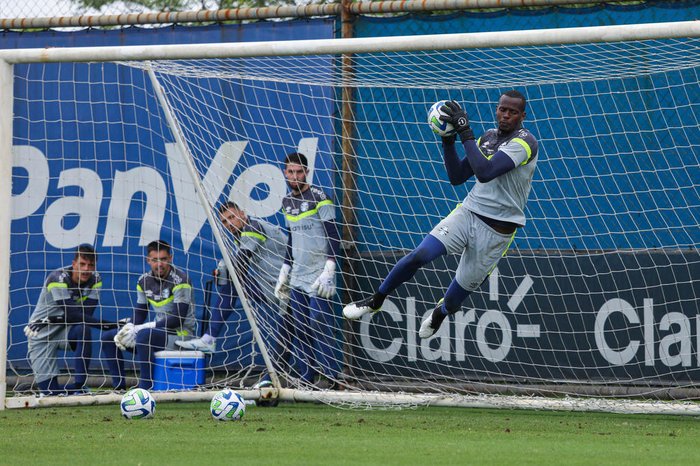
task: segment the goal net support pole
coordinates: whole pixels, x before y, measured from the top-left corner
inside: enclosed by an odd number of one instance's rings
[[[0,61],[0,108],[4,109],[0,117],[0,201],[4,208],[0,209],[0,400],[6,400],[7,380],[7,363],[9,307],[10,275],[10,246],[12,210],[12,172],[13,160],[12,156],[13,82],[13,66],[4,61]],[[3,410],[5,406],[3,401],[0,405],[0,410]]]
[[[254,339],[260,350],[273,385],[280,389],[280,383],[275,369],[272,363],[266,346],[261,336],[249,301],[231,259],[231,255],[227,253],[227,247],[220,230],[217,226],[217,221],[213,214],[213,204],[215,200],[207,196],[207,191],[202,182],[193,161],[193,157],[189,147],[183,137],[177,121],[174,116],[166,96],[152,68],[148,67],[148,75],[177,145],[181,150],[188,172],[195,187],[201,207],[205,212],[224,262],[228,270],[229,276],[237,292],[246,316],[251,327]]]

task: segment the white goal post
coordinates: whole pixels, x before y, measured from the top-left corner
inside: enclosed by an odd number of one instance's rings
[[[212,44],[0,50],[0,203],[10,206],[21,197],[22,209],[0,209],[0,398],[0,408],[116,402],[104,365],[92,364],[92,396],[38,397],[27,367],[22,333],[46,274],[65,263],[80,236],[96,246],[101,271],[112,317],[124,318],[138,274],[145,271],[141,260],[108,259],[110,250],[135,254],[161,234],[176,239],[175,266],[206,281],[204,270],[222,258],[240,297],[242,312],[217,340],[219,352],[207,360],[207,380],[194,390],[157,392],[156,399],[208,400],[210,390],[235,384],[247,398],[324,402],[344,406],[430,405],[698,414],[700,393],[700,233],[700,124],[694,116],[700,108],[700,22],[691,22],[419,36]],[[528,220],[507,257],[433,341],[419,341],[416,327],[448,286],[456,261],[439,259],[390,297],[382,313],[351,323],[340,320],[341,305],[372,292],[394,264],[464,197],[467,188],[449,186],[442,163],[439,140],[425,124],[425,113],[434,101],[450,98],[463,102],[478,134],[492,126],[494,108],[501,91],[523,89],[529,101],[525,126],[541,139],[540,159],[527,211]],[[340,372],[326,381],[344,388],[336,391],[303,379],[294,365],[300,337],[315,337],[307,324],[291,320],[285,309],[275,308],[288,332],[279,332],[249,304],[248,291],[232,272],[234,244],[217,214],[223,201],[234,201],[251,215],[277,225],[284,221],[278,210],[285,186],[280,166],[285,154],[297,151],[310,155],[310,179],[333,197],[345,255],[341,260],[332,333]],[[64,197],[33,199],[27,194],[45,173],[32,172],[34,160],[60,172],[45,175]],[[31,236],[34,227],[59,233],[42,251],[18,250],[21,235]],[[273,388],[256,389],[249,374],[270,373]],[[217,294],[199,282],[192,283],[199,301]],[[21,273],[24,288],[12,286],[11,273]],[[26,232],[10,227],[17,221],[26,222]],[[50,159],[52,146],[66,161]],[[62,360],[64,376],[72,376],[70,365]],[[42,98],[41,112],[30,104]]]

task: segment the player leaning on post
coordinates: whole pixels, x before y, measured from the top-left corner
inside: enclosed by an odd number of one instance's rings
[[[469,123],[468,116],[456,101],[451,101],[441,108],[444,115],[440,119],[453,125],[466,152],[466,158],[460,159],[456,152],[454,135],[442,138],[445,167],[451,184],[460,185],[475,175],[477,181],[461,204],[435,227],[424,239],[419,246],[396,264],[374,295],[367,299],[345,306],[343,313],[347,319],[357,319],[368,313],[379,311],[386,297],[399,286],[414,276],[418,269],[442,255],[462,253],[454,278],[443,297],[429,316],[420,324],[419,337],[428,339],[437,332],[447,315],[457,312],[468,295],[479,287],[495,267],[510,245],[517,229],[525,225],[524,210],[537,162],[538,144],[534,136],[521,126],[526,114],[526,97],[515,89],[501,94],[496,110],[497,127],[489,130],[476,141]]]
[[[304,154],[293,152],[285,157],[285,174],[290,191],[282,202],[282,210],[290,233],[285,261],[281,268],[274,294],[282,301],[289,300],[294,325],[293,348],[294,365],[300,377],[305,383],[313,384],[318,370],[329,380],[332,389],[340,369],[335,344],[336,318],[331,300],[336,293],[336,262],[340,249],[340,240],[335,218],[335,208],[331,199],[319,188],[308,183],[308,161]]]
[[[46,279],[36,306],[24,331],[29,343],[28,355],[34,374],[35,381],[43,394],[76,393],[82,391],[87,378],[87,372],[92,354],[91,326],[102,329],[115,328],[120,324],[113,322],[105,322],[93,316],[99,301],[99,291],[102,285],[101,276],[95,271],[97,258],[94,248],[90,245],[84,244],[77,248],[70,267],[61,268],[50,273]],[[56,354],[59,349],[71,349],[75,354],[75,370],[72,384],[61,386],[58,380],[59,371]]]
[[[151,389],[153,385],[154,356],[155,352],[166,349],[178,349],[175,344],[176,340],[193,336],[195,327],[193,292],[189,279],[185,273],[175,268],[172,263],[171,247],[166,241],[160,240],[148,243],[146,260],[151,270],[141,275],[137,283],[137,303],[134,309],[133,323],[128,323],[117,332],[113,331],[104,332],[102,336],[102,351],[108,365],[114,389],[126,389],[123,362],[120,351],[130,350],[134,351],[139,368],[139,388]],[[155,313],[155,318],[147,322],[149,305]]]
[[[278,360],[278,349],[286,337],[283,332],[283,313],[288,303],[278,301],[274,294],[277,275],[282,265],[288,240],[281,227],[248,215],[234,202],[228,201],[221,205],[218,211],[222,223],[229,232],[236,247],[232,256],[234,269],[255,313],[261,335],[274,361]],[[238,300],[238,296],[225,264],[221,259],[215,273],[219,296],[218,302],[213,308],[208,331],[200,338],[176,341],[176,345],[184,349],[213,353],[216,349],[216,340],[234,309]],[[271,385],[269,376],[264,374],[256,388]]]

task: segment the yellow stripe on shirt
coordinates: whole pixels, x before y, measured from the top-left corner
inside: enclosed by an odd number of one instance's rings
[[[325,205],[332,205],[333,203],[332,201],[327,199],[318,203],[315,209],[310,210],[302,213],[296,216],[285,213],[285,218],[291,222],[296,222],[313,215],[317,213],[319,208]]]

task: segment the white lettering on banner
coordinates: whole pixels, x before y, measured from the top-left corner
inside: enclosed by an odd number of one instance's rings
[[[692,365],[692,325],[690,319],[682,313],[676,312],[666,313],[659,322],[658,330],[663,332],[674,331],[661,338],[658,343],[658,360],[655,360],[655,325],[653,313],[653,299],[644,299],[644,305],[643,340],[631,339],[622,350],[614,350],[607,344],[605,326],[614,313],[621,313],[630,324],[641,324],[639,316],[631,304],[624,300],[617,298],[608,301],[601,307],[596,317],[594,332],[597,347],[601,355],[610,363],[614,365],[622,365],[630,363],[638,354],[640,346],[644,346],[644,362],[646,366],[654,366],[657,362],[669,367],[679,366],[688,367]],[[700,336],[700,319],[696,317],[696,331]]]
[[[451,359],[450,344],[450,325],[442,325],[435,335],[432,339],[420,339],[420,345],[421,353],[425,359],[430,361],[439,360],[448,361]],[[429,308],[421,317],[421,322],[425,319],[432,313],[432,309]],[[438,340],[439,342],[437,349],[432,349],[432,340]]]
[[[497,302],[499,299],[499,273],[498,268],[495,268],[489,276],[488,278],[489,282],[489,300]]]
[[[665,365],[669,367],[680,365],[686,367],[691,365],[691,325],[689,319],[681,313],[675,312],[671,312],[664,315],[659,323],[659,331],[669,331],[673,325],[679,330],[663,337],[659,343],[659,357],[661,362]],[[672,348],[676,348],[677,355],[672,354]]]
[[[508,308],[514,313],[530,290],[534,282],[530,276],[526,275],[521,282],[515,291],[511,296],[507,303]]]
[[[454,317],[455,335],[465,335],[466,329],[468,325],[476,321],[476,311],[473,309],[465,312],[461,311],[455,313]],[[467,352],[466,350],[464,338],[456,338],[455,343],[455,361],[465,361]]]
[[[644,322],[653,322],[653,299],[644,299]],[[654,345],[645,345],[645,366],[654,366],[655,356],[655,350]],[[644,335],[645,341],[654,341],[654,330],[653,325],[644,325]]]
[[[273,215],[279,211],[283,197],[285,196],[287,191],[286,184],[286,180],[284,175],[277,166],[270,164],[260,164],[245,170],[235,181],[230,193],[229,199],[235,203],[251,216],[260,217],[267,217]],[[261,200],[257,200],[253,199],[252,194],[254,190],[259,184],[265,184],[269,187],[269,192],[267,197]]]
[[[144,212],[141,222],[141,232],[139,238],[139,245],[144,246],[154,239],[159,237],[167,206],[167,191],[164,181],[154,169],[147,167],[138,167],[125,171],[116,171],[113,183],[111,201],[109,207],[103,242],[103,246],[118,247],[122,245],[126,233],[128,216],[131,200],[137,192],[144,192],[146,199]]]
[[[406,300],[406,315],[407,313],[406,328],[407,331],[406,338],[407,349],[409,361],[417,361],[417,351],[416,308],[415,297],[408,297]]]
[[[42,152],[38,149],[32,146],[13,146],[12,150],[14,167],[24,169],[27,173],[27,185],[21,194],[14,195],[12,199],[12,218],[13,220],[27,217],[35,212],[45,201],[46,196],[48,192],[50,175],[48,163]]]
[[[181,230],[181,238],[186,252],[198,235],[207,218],[206,211],[202,207],[197,195],[195,185],[189,173],[184,157],[178,145],[171,143],[166,145],[166,151]],[[225,142],[219,149],[201,181],[207,202],[214,204],[223,191],[247,144],[245,141]]]
[[[314,178],[316,155],[318,143],[318,138],[302,138],[298,145],[298,152],[299,152],[307,156],[308,167],[307,182],[311,184]]]
[[[103,199],[103,185],[111,193],[102,245],[108,247],[123,246],[129,222],[137,220],[141,222],[139,245],[143,245],[160,236],[168,202],[167,186],[161,174],[152,167],[142,166],[115,172],[113,179],[102,180],[95,171],[84,168],[74,168],[53,173],[45,155],[34,146],[13,146],[13,166],[27,172],[25,189],[12,197],[12,220],[21,219],[34,214],[45,204],[51,181],[58,178],[56,189],[75,187],[80,189],[80,195],[60,197],[47,207],[42,220],[43,232],[47,243],[61,249],[73,248],[83,243],[95,244]],[[285,177],[278,165],[264,163],[249,166],[235,179],[227,197],[240,205],[252,216],[267,217],[278,212],[287,189]],[[200,232],[206,220],[206,213],[199,202],[194,183],[190,177],[180,151],[176,144],[165,144],[168,166],[173,187],[173,195],[183,247],[186,252]],[[201,180],[208,202],[215,203],[223,193],[248,143],[244,141],[222,143]],[[318,138],[301,138],[297,149],[306,155],[309,163],[309,183],[313,178]],[[143,193],[145,198],[142,218],[128,218],[131,202],[137,193]],[[263,199],[252,199],[252,193],[258,185],[267,185],[267,196]]]
[[[286,195],[287,189],[286,180],[283,172],[279,170],[278,166],[273,164],[258,164],[244,170],[236,179],[230,192],[229,200],[234,202],[250,215],[263,218],[273,215],[279,211],[283,197]],[[318,138],[302,138],[299,142],[297,151],[307,156],[308,168],[307,182],[313,183]],[[252,192],[261,184],[267,185],[268,193],[266,198],[259,200],[253,199]]]
[[[402,346],[406,345],[406,355],[409,361],[413,362],[419,359],[418,348],[422,358],[429,361],[439,360],[444,361],[465,361],[467,356],[465,341],[467,326],[476,322],[475,342],[482,356],[493,363],[505,360],[512,347],[513,337],[513,329],[505,314],[497,310],[487,310],[481,313],[477,320],[477,310],[459,311],[446,321],[432,339],[422,339],[418,344],[416,334],[417,322],[423,320],[432,312],[432,308],[425,311],[421,317],[417,319],[415,297],[407,297],[406,301],[405,340],[396,336],[387,347],[378,347],[370,336],[371,314],[363,316],[360,322],[361,342],[369,357],[378,362],[387,362],[400,354]],[[534,280],[527,274],[508,303],[509,308],[517,308],[531,288]],[[540,326],[535,324],[518,325],[515,330],[518,338],[538,338],[540,334]],[[383,305],[382,312],[387,314],[396,323],[404,322],[399,307],[388,298]],[[486,332],[489,328],[501,334],[497,341],[488,341]],[[498,268],[492,272],[492,276],[498,276]],[[491,285],[497,288],[499,283],[491,281]],[[451,343],[454,344],[454,354],[451,350]]]
[[[444,361],[451,361],[453,356],[456,361],[466,361],[465,337],[467,325],[476,322],[476,343],[482,355],[491,362],[499,362],[507,356],[512,346],[512,328],[506,317],[502,312],[495,310],[483,312],[477,322],[476,315],[476,310],[472,309],[465,312],[460,311],[455,314],[453,321],[447,320],[432,339],[422,339],[418,345],[416,339],[416,330],[415,297],[408,297],[406,305],[406,340],[399,337],[393,338],[390,344],[385,347],[379,347],[371,337],[371,323],[372,315],[364,315],[360,322],[360,337],[362,345],[369,357],[378,362],[387,362],[400,354],[402,346],[406,344],[407,357],[410,362],[418,360],[417,348],[420,348],[420,354],[423,359],[431,361],[439,360]],[[403,314],[395,303],[388,299],[383,303],[382,312],[387,314],[396,323],[404,322]],[[498,328],[501,334],[500,342],[487,341],[486,331],[489,327]],[[432,311],[432,308],[424,313],[420,320],[426,318]],[[450,342],[454,342],[455,354],[450,351]],[[435,341],[439,342],[435,349]],[[454,328],[454,337],[451,336]]]
[[[59,249],[75,247],[83,243],[93,243],[97,233],[100,208],[103,192],[102,183],[97,173],[89,169],[75,168],[62,171],[60,175],[57,187],[59,189],[71,186],[81,187],[82,195],[76,196],[67,196],[56,200],[47,208],[43,218],[43,229],[45,237],[48,243]],[[66,216],[78,216],[77,223],[73,228],[66,229],[64,225]]]
[[[627,320],[631,324],[639,324],[640,322],[636,313],[631,305],[624,300],[615,298],[610,300],[603,305],[598,312],[595,322],[594,329],[594,333],[596,344],[602,356],[610,363],[616,365],[624,365],[631,361],[634,357],[639,346],[639,342],[635,340],[630,341],[630,343],[623,351],[616,351],[609,346],[605,338],[605,325],[610,316],[616,313],[621,313]]]
[[[370,336],[370,323],[371,315],[369,315],[360,322],[360,336],[363,347],[370,357],[374,360],[380,362],[387,362],[394,358],[398,354],[403,343],[403,339],[399,338],[394,338],[388,346],[380,348],[375,346]],[[401,323],[403,319],[401,312],[395,304],[387,299],[382,308],[382,313],[392,318],[396,322]]]
[[[511,327],[506,317],[502,312],[494,310],[487,310],[479,319],[476,329],[476,339],[478,347],[482,355],[488,360],[492,362],[499,362],[506,358],[512,346],[512,332]],[[495,348],[491,348],[486,339],[486,329],[492,325],[499,328],[501,335],[500,341]]]
[[[467,327],[475,324],[473,341],[482,357],[491,362],[496,363],[505,360],[513,347],[513,339],[536,339],[547,333],[541,331],[540,325],[531,323],[512,325],[505,313],[492,309],[483,311],[472,309],[457,312],[444,323],[433,338],[417,342],[416,330],[418,322],[428,316],[432,308],[417,317],[415,297],[407,297],[405,305],[405,312],[401,313],[401,307],[390,300],[385,301],[383,309],[393,321],[404,326],[401,335],[388,340],[382,340],[387,346],[379,345],[377,340],[370,337],[370,315],[363,316],[360,325],[361,342],[369,357],[377,362],[388,362],[405,351],[408,361],[414,362],[420,359],[431,361],[465,361],[469,356],[466,346]],[[593,330],[597,350],[608,363],[617,366],[634,363],[636,358],[643,357],[645,366],[660,364],[669,367],[677,366],[690,367],[693,363],[693,321],[681,312],[668,312],[661,317],[657,326],[654,320],[653,299],[647,297],[643,302],[643,324],[637,311],[629,302],[619,298],[613,298],[604,303],[597,312]],[[533,280],[526,275],[506,305],[513,311],[521,303],[526,293],[532,288]],[[623,343],[625,347],[611,347],[606,338],[614,331],[630,331],[631,338]],[[618,314],[626,320],[621,328],[611,330],[609,321]],[[700,349],[700,314],[694,318],[696,346]],[[694,363],[700,366],[700,350]],[[641,340],[633,337],[641,335]]]

